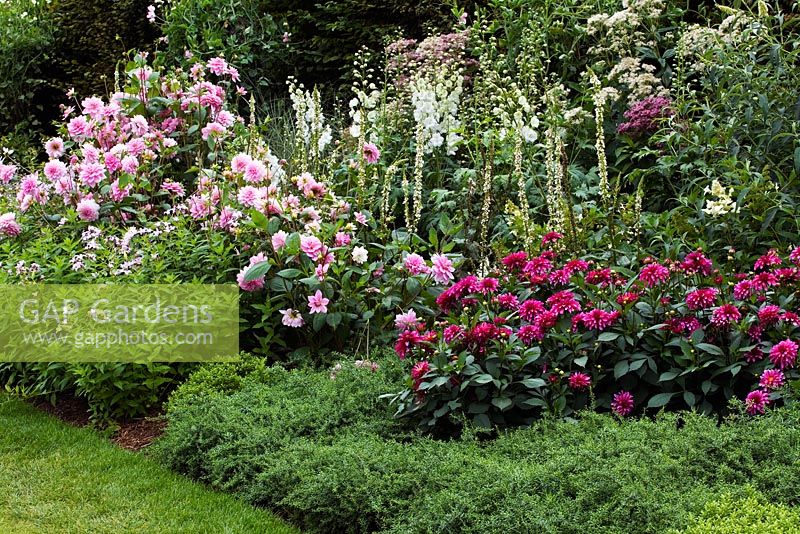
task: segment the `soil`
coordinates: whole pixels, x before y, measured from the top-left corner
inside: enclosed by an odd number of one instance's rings
[[[160,416],[160,412],[154,411],[150,416],[134,419],[119,421],[115,424],[118,429],[113,434],[110,440],[123,449],[135,452],[142,450],[148,446],[161,435],[166,425],[166,421]],[[62,395],[56,398],[56,403],[52,404],[47,399],[36,399],[31,402],[35,407],[73,426],[82,427],[90,425],[91,421],[87,402],[82,398],[71,395]]]

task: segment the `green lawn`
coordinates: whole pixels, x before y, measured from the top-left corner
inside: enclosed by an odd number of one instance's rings
[[[3,534],[20,533],[213,533],[298,533],[266,511],[254,508],[229,496],[212,492],[163,468],[144,457],[122,450],[89,430],[70,427],[17,400],[0,396],[0,530]]]

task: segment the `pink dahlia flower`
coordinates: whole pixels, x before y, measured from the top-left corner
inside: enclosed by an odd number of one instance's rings
[[[374,164],[379,160],[380,156],[380,152],[376,145],[372,143],[365,143],[362,148],[362,153],[364,158],[368,164]]]
[[[0,215],[0,234],[9,237],[14,237],[18,236],[21,232],[21,227],[17,222],[14,213],[9,212],[2,215]]]
[[[88,197],[81,200],[77,205],[77,209],[78,217],[82,220],[91,222],[98,220],[100,207],[92,198]]]

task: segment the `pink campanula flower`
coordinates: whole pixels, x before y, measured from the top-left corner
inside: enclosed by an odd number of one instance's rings
[[[311,314],[318,313],[327,313],[328,311],[327,305],[330,303],[330,300],[324,297],[321,290],[317,290],[314,295],[307,296],[309,309]]]

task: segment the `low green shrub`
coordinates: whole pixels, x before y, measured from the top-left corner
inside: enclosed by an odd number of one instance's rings
[[[800,511],[786,506],[767,502],[763,497],[755,494],[739,500],[728,494],[724,495],[718,500],[707,503],[702,513],[692,519],[690,526],[681,533],[686,534],[781,534],[800,531]]]
[[[737,498],[746,497],[750,485],[774,503],[796,503],[800,486],[800,410],[788,408],[771,411],[764,417],[733,415],[722,423],[698,414],[665,414],[655,418],[621,422],[609,416],[586,413],[577,421],[541,420],[528,429],[504,432],[489,441],[483,432],[468,430],[459,440],[441,441],[417,435],[389,419],[390,408],[377,396],[400,382],[399,368],[390,360],[377,359],[377,372],[344,362],[333,380],[328,372],[277,370],[265,385],[254,379],[234,394],[199,397],[168,412],[169,425],[154,454],[173,469],[277,511],[308,532],[605,532],[646,533],[686,527],[692,514],[701,513],[704,505],[726,492]]]

